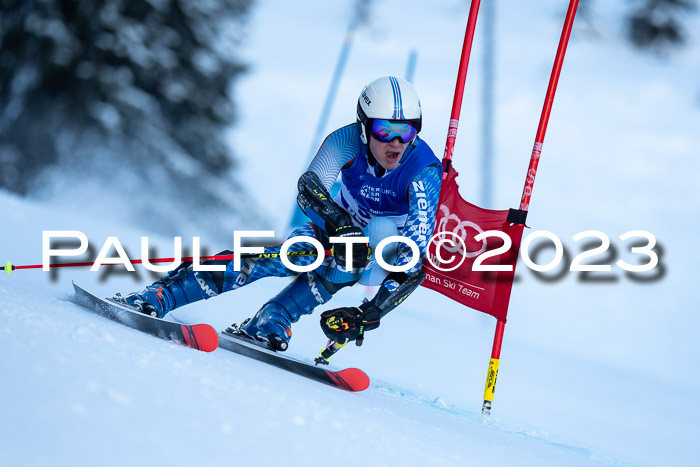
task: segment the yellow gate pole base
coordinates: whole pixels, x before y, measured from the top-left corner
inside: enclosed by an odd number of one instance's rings
[[[484,400],[482,408],[482,414],[486,415],[490,415],[491,405],[494,397],[499,365],[499,359],[495,358],[491,358],[489,364],[485,389],[484,396]]]

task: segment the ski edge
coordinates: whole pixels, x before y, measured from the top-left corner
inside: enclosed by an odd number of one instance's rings
[[[101,316],[138,331],[161,339],[175,342],[205,352],[211,352],[218,348],[219,344],[218,332],[211,326],[207,324],[183,324],[167,321],[134,311],[128,308],[101,298],[72,281],[75,292],[71,301]],[[128,317],[134,317],[142,322],[149,323],[151,329],[140,327],[130,323]]]
[[[351,392],[359,392],[369,388],[370,382],[368,375],[358,368],[348,368],[336,371],[324,369],[291,357],[287,357],[253,342],[249,342],[243,338],[238,338],[221,331],[219,338],[219,347],[227,350],[302,376],[333,387]]]

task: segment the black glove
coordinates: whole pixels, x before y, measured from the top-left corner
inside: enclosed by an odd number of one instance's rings
[[[356,269],[363,268],[367,266],[371,253],[370,248],[368,243],[355,243],[351,245],[352,257],[351,268]],[[333,243],[331,250],[336,261],[341,267],[346,267],[346,263],[347,259],[350,255],[350,251],[345,243]],[[365,237],[364,232],[358,227],[350,225],[336,228],[330,237],[338,237],[342,238],[353,237]]]
[[[381,314],[380,309],[367,301],[359,307],[345,307],[329,310],[321,314],[321,327],[325,335],[331,340],[340,344],[344,344],[350,341],[355,340],[358,346],[362,345],[365,331],[372,330],[379,327]]]

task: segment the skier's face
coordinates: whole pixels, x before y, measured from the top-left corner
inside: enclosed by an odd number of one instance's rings
[[[386,170],[391,170],[397,167],[406,149],[410,142],[402,143],[398,137],[394,138],[389,142],[381,142],[372,135],[369,139],[369,147],[377,162]]]

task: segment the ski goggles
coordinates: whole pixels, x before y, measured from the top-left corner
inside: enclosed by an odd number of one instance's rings
[[[411,123],[403,122],[393,122],[389,120],[379,119],[373,119],[371,131],[372,136],[379,141],[387,143],[398,137],[402,143],[407,143],[412,141],[417,134],[418,130]]]

